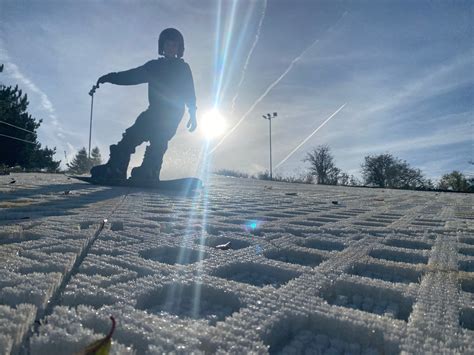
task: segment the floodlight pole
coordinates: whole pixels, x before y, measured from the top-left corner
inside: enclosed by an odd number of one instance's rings
[[[269,113],[265,115],[262,115],[263,118],[269,120],[269,133],[270,159],[270,180],[272,180],[272,149],[271,130],[271,119],[277,117],[277,112],[274,112],[273,115]]]

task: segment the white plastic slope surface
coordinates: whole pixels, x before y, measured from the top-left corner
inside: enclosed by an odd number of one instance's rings
[[[473,195],[291,184],[211,176],[206,189],[198,196],[180,196],[148,190],[92,186],[59,175],[37,174],[15,174],[0,177],[0,354],[63,354],[76,352],[108,333],[111,314],[117,322],[112,345],[112,354],[211,353],[373,354],[424,353],[474,353],[474,220]]]

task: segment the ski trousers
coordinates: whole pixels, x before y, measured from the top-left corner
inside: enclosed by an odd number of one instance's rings
[[[144,142],[150,142],[150,145],[147,147],[143,162],[141,167],[153,170],[160,170],[162,165],[163,157],[168,147],[168,142],[175,134],[178,126],[184,113],[184,106],[182,109],[174,107],[166,109],[162,108],[154,108],[150,107],[140,114],[133,125],[124,131],[121,141],[117,143],[114,150],[120,155],[129,155],[135,153],[135,148]]]

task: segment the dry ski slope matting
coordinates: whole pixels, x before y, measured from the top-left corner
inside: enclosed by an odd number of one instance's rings
[[[193,196],[178,196],[150,190],[93,186],[59,175],[35,174],[0,176],[0,353],[43,354],[65,354],[79,351],[109,331],[111,314],[118,324],[112,338],[112,354],[205,353],[349,353],[353,354],[442,353],[474,353],[474,220],[472,195],[448,193],[420,192],[275,183],[255,180],[211,177],[203,191]]]

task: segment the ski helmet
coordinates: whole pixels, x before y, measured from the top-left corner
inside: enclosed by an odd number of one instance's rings
[[[158,44],[158,53],[161,55],[165,54],[164,53],[164,45],[166,40],[170,40],[175,41],[178,43],[178,58],[182,58],[184,51],[184,40],[182,35],[177,29],[173,28],[167,28],[160,33]]]

